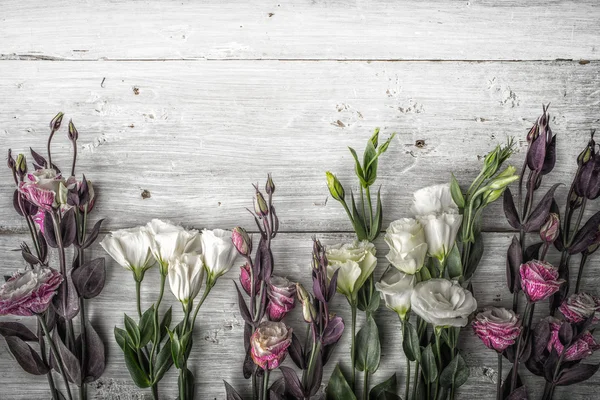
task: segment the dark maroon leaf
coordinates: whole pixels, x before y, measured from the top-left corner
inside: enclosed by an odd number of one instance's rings
[[[86,299],[90,299],[96,297],[102,290],[104,286],[106,277],[105,260],[104,258],[98,258],[88,262],[79,268],[73,270],[72,275],[73,283],[80,296]]]
[[[38,239],[38,245],[39,243],[41,261],[45,263],[47,260],[48,250],[48,246],[45,238],[42,232],[38,231],[37,235]]]
[[[502,389],[503,397],[501,398],[507,398],[513,390],[512,391],[511,384],[511,379],[505,379],[504,383],[502,385]],[[516,388],[523,386],[521,376],[518,372],[517,375],[517,381]],[[512,367],[506,376],[511,378],[512,374]]]
[[[44,220],[44,236],[47,243],[50,247],[54,248],[58,248],[58,247],[52,214],[46,210]]]
[[[516,209],[513,198],[510,188],[507,187],[504,192],[503,197],[503,202],[504,212],[508,222],[513,228],[518,229],[520,228],[520,222],[517,210]]]
[[[34,375],[43,375],[48,373],[49,369],[43,362],[41,358],[37,352],[23,340],[17,336],[6,336],[5,339],[7,343],[9,350],[23,369],[27,372]]]
[[[554,135],[551,140],[546,147],[546,153],[543,166],[541,172],[542,175],[545,175],[551,172],[554,168],[556,161],[556,135]]]
[[[506,399],[507,400],[528,400],[528,396],[527,391],[525,386],[521,386],[513,391]]]
[[[224,381],[223,380],[226,390],[226,399],[229,400],[243,400],[242,398],[228,382]]]
[[[596,233],[598,232],[600,224],[600,211],[591,217],[585,224],[576,234],[573,239],[571,246],[569,246],[568,250],[569,254],[577,254],[582,252],[588,248],[593,243],[596,238]]]
[[[506,271],[507,277],[507,283],[510,293],[514,293],[515,290],[520,290],[520,277],[519,270],[522,263],[522,251],[520,243],[516,236],[514,236],[510,245],[507,251]]]
[[[22,216],[24,215],[35,215],[38,211],[38,207],[33,204],[27,200],[25,196],[21,194],[18,190],[15,190],[13,196],[13,205],[18,214]]]
[[[300,341],[297,336],[293,332],[292,336],[292,340],[291,344],[288,349],[289,354],[292,360],[296,365],[299,369],[305,369],[306,367],[303,350]]]
[[[330,345],[335,343],[339,340],[343,333],[345,327],[342,317],[336,316],[329,321],[327,326],[323,333],[322,340],[322,344],[326,346],[326,345]]]
[[[245,379],[247,379],[251,377],[253,372],[256,368],[256,366],[254,363],[250,354],[250,350],[246,351],[246,356],[243,365],[243,375]]]
[[[42,156],[36,152],[30,147],[30,152],[36,164],[37,164],[40,166],[45,167],[47,163],[46,159]]]
[[[547,347],[551,335],[549,323],[547,319],[543,319],[538,322],[533,332],[533,358],[538,361],[543,360]]]
[[[53,334],[53,341],[57,347],[59,355],[62,360],[64,369],[69,381],[74,383],[80,386],[82,381],[81,372],[81,368],[80,363],[77,357],[67,348],[58,334],[56,329]]]
[[[280,366],[280,369],[285,380],[286,386],[286,390],[290,392],[293,396],[300,399],[305,398],[304,394],[304,390],[294,370],[288,367],[284,366]]]
[[[549,356],[546,360],[544,364],[544,372],[546,381],[551,382],[553,382],[554,371],[556,370],[556,367],[559,360],[559,356],[556,350],[556,349],[553,348]]]
[[[556,383],[559,386],[566,386],[582,382],[588,379],[594,375],[598,370],[600,368],[600,364],[587,364],[579,363],[568,369],[563,370],[560,374]]]
[[[64,248],[71,246],[74,242],[76,238],[77,234],[77,230],[75,214],[75,209],[71,207],[63,216],[60,224],[61,228],[62,244]]]
[[[531,232],[538,231],[547,219],[552,203],[554,199],[554,193],[557,187],[561,185],[560,183],[552,186],[540,201],[537,206],[530,215],[524,225],[525,232]]]
[[[539,242],[531,245],[526,248],[523,263],[533,260],[535,260],[539,258],[539,251],[543,244],[543,242]]]
[[[323,303],[327,303],[327,301],[324,296],[321,286],[321,281],[318,279],[313,279],[313,292],[316,299]]]
[[[567,347],[571,344],[573,337],[573,331],[571,325],[567,321],[563,321],[559,329],[558,336],[560,342],[563,346]]]
[[[252,324],[253,321],[244,298],[237,285],[234,280],[234,285],[235,285],[238,296],[238,305],[242,316],[247,323]]]
[[[105,369],[105,347],[103,342],[89,321],[86,321],[86,340],[87,346],[86,351],[87,351],[85,367],[85,375],[84,382],[88,383],[96,380],[101,377]]]
[[[0,322],[0,334],[4,337],[15,336],[19,338],[24,341],[37,341],[38,339],[36,335],[24,325],[20,323],[16,322],[11,322],[8,321],[4,322]]]
[[[79,204],[84,205],[88,203],[89,201],[89,189],[88,182],[84,174],[82,178],[81,184],[78,191],[79,199]]]
[[[321,355],[317,355],[315,359],[315,367],[312,376],[309,376],[307,384],[308,384],[308,390],[311,397],[315,395],[320,388],[322,380],[323,374],[323,365]]]
[[[339,267],[334,273],[329,283],[329,286],[327,296],[327,301],[330,301],[334,296],[336,292],[337,286],[337,282],[339,271]]]
[[[57,313],[57,314],[67,320],[73,319],[79,312],[79,297],[72,278],[71,271],[68,271],[66,279],[62,283],[52,301],[53,306]],[[66,301],[62,300],[66,295]],[[66,284],[66,290],[63,288]]]
[[[92,245],[97,238],[102,224],[104,220],[105,219],[98,220],[90,232],[87,236],[84,242],[81,247],[85,249]]]
[[[25,261],[31,265],[35,265],[40,264],[40,260],[28,251],[25,251],[24,248],[21,252],[23,257]]]

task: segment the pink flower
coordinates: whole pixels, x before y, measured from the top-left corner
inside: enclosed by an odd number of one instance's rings
[[[569,346],[565,353],[564,359],[567,361],[574,361],[583,359],[592,354],[596,350],[600,348],[600,344],[596,343],[595,339],[590,332],[586,332],[578,338],[574,343]],[[555,320],[550,322],[551,335],[550,340],[547,346],[548,351],[552,351],[553,347],[559,355],[563,352],[564,347],[559,340],[559,331],[561,324],[558,320]]]
[[[54,169],[40,169],[25,175],[22,182],[19,185],[20,192],[23,193],[30,202],[44,210],[49,211],[58,206],[58,199],[57,197],[62,183],[64,188],[64,180],[61,175],[57,173]]]
[[[237,227],[232,230],[232,236],[231,234],[232,241],[239,254],[243,256],[249,256],[252,251],[252,241],[249,235],[246,230],[240,227]]]
[[[283,277],[276,276],[272,276],[267,289],[267,293],[269,301],[267,308],[267,310],[270,320],[275,321],[279,321],[290,311],[294,308],[296,295],[296,284]]]
[[[58,271],[47,267],[36,266],[31,269],[16,272],[13,276],[0,287],[0,315],[5,315],[9,314],[25,316],[42,313],[46,311],[52,299],[63,280],[63,276]]]
[[[251,282],[250,267],[249,263],[247,263],[240,267],[240,275],[239,279],[242,286],[247,294],[251,296]],[[254,293],[258,296],[260,289],[260,281],[257,279],[255,279],[255,289]]]
[[[284,323],[280,322],[265,321],[261,323],[252,335],[250,339],[251,349],[251,356],[255,364],[264,369],[272,370],[277,368],[285,358],[287,354],[287,349],[290,345],[292,340],[292,329],[287,327]]]
[[[501,353],[508,347],[514,344],[516,338],[520,335],[521,329],[518,317],[512,310],[508,310],[504,308],[500,308],[490,307],[477,314],[472,324],[473,329],[475,333],[483,342],[487,347]]]
[[[559,308],[561,312],[569,323],[579,323],[584,321],[595,314],[596,310],[600,307],[600,299],[586,293],[581,292],[572,295],[563,302]],[[598,318],[594,317],[594,323],[596,323]]]
[[[536,260],[532,260],[520,266],[521,285],[528,298],[532,302],[537,302],[545,299],[557,292],[564,281],[563,279],[558,279],[558,270],[553,266],[547,262]]]

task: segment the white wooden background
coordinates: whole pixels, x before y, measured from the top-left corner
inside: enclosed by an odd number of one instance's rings
[[[252,219],[243,208],[251,204],[253,182],[263,182],[267,172],[273,173],[282,232],[275,242],[276,272],[307,284],[312,234],[327,243],[351,239],[351,229],[341,206],[328,197],[323,171],[334,170],[346,186],[354,185],[352,161],[346,145],[361,149],[374,128],[380,126],[384,135],[399,133],[380,163],[379,178],[385,210],[385,223],[408,215],[411,193],[422,186],[446,181],[452,170],[463,184],[474,179],[484,154],[511,135],[520,139],[513,164],[520,166],[525,152],[524,134],[541,111],[541,104],[551,102],[552,128],[558,135],[558,165],[543,186],[571,180],[576,154],[585,146],[590,128],[600,128],[599,6],[596,1],[454,1],[348,0],[120,1],[3,1],[0,13],[0,125],[1,151],[26,152],[29,146],[44,149],[49,119],[60,110],[73,119],[80,132],[79,170],[93,180],[100,196],[95,216],[106,218],[105,230],[129,227],[158,216],[196,228],[252,227]],[[238,277],[234,270],[220,281],[201,312],[191,362],[198,382],[198,399],[224,399],[223,378],[247,393],[248,383],[241,378],[242,325],[231,280]],[[144,399],[150,396],[133,386],[112,335],[113,325],[120,324],[123,311],[135,315],[134,288],[129,273],[109,261],[109,276],[104,293],[91,303],[90,316],[108,345],[108,366],[103,378],[89,386],[90,399]],[[479,306],[512,304],[504,282],[505,251],[513,235],[498,204],[490,207],[484,222],[486,251],[474,283]],[[25,237],[26,227],[11,206],[13,183],[8,169],[0,175],[0,272],[4,274],[24,265],[14,250]],[[497,358],[465,329],[462,344],[472,376],[460,392],[460,398],[494,398]],[[48,399],[45,378],[23,374],[0,340],[0,382],[2,399]],[[382,365],[372,382],[380,381],[396,370],[403,381],[404,367],[397,317],[382,309],[377,315],[383,337]],[[600,379],[596,376],[587,383],[556,391],[556,398],[597,399]],[[588,269],[584,287],[598,294],[600,260],[595,256]],[[55,160],[68,166],[71,148],[63,133],[54,143]],[[174,368],[160,387],[164,399],[175,399],[176,375]],[[145,305],[153,298],[158,278],[151,272],[144,283]],[[528,375],[532,398],[538,398],[544,383]],[[348,337],[338,347],[335,358],[348,363]],[[379,275],[385,266],[386,245],[378,239]],[[333,309],[348,318],[347,306],[340,295]],[[299,312],[288,318],[301,335],[304,331]],[[415,147],[416,140],[425,140],[425,147]],[[598,202],[591,204],[590,212],[600,209]],[[335,364],[334,360],[325,371],[327,377]],[[565,188],[557,196],[563,201]]]

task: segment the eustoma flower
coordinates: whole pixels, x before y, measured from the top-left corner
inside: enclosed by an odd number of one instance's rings
[[[521,331],[521,326],[518,317],[513,311],[502,308],[490,307],[481,312],[476,315],[472,325],[474,331],[487,347],[501,353],[508,347],[514,344]]]
[[[406,274],[393,268],[389,268],[384,274],[379,282],[375,284],[376,289],[380,292],[381,298],[385,301],[386,307],[397,313],[403,321],[406,319],[407,315],[411,308],[411,298],[416,279],[414,275]]]
[[[365,240],[365,241],[356,241],[350,244],[342,244],[327,246],[326,255],[329,262],[327,270],[328,277],[330,280],[336,270],[339,270],[337,280],[337,290],[351,299],[355,299],[358,292],[377,265],[377,259],[375,255],[376,250],[373,244]]]
[[[152,253],[154,257],[161,267],[161,273],[166,274],[168,265],[171,259],[178,257],[185,253],[200,253],[202,249],[202,244],[200,240],[200,233],[195,230],[185,230],[183,227],[159,220],[160,219],[154,219],[147,224],[147,230],[150,235],[151,240],[150,244]]]
[[[459,213],[458,208],[451,196],[449,183],[422,188],[414,193],[413,205],[412,209],[417,219],[424,227],[425,238],[428,246],[428,253],[439,260],[444,260],[454,245],[456,237],[461,225],[462,217]]]
[[[573,343],[568,347],[564,354],[564,360],[569,361],[573,361],[580,360],[587,357],[600,348],[600,344],[598,344],[590,332],[585,332]],[[559,355],[563,353],[564,347],[559,338],[559,332],[561,325],[560,321],[554,319],[550,319],[550,327],[551,333],[549,342],[547,346],[548,351],[552,351],[553,347]]]
[[[0,315],[5,315],[10,314],[22,316],[29,316],[42,313],[47,310],[53,297],[63,280],[62,275],[57,271],[51,268],[39,266],[35,266],[31,269],[17,272],[0,287]]]
[[[561,312],[565,317],[568,322],[577,324],[583,322],[594,315],[600,306],[600,299],[586,293],[581,292],[572,295],[563,302],[559,308]],[[597,322],[597,317],[594,317],[594,322]]]
[[[231,238],[232,232],[220,229],[210,230],[204,229],[201,236],[203,258],[204,264],[208,274],[208,279],[213,282],[228,271],[233,265],[238,254],[236,248],[232,242]]]
[[[58,196],[61,186],[66,190],[62,176],[53,169],[39,169],[33,172],[28,173],[23,177],[23,181],[19,184],[19,189],[31,203],[46,211],[49,211],[59,206],[58,200]]]
[[[169,284],[174,295],[186,308],[191,301],[193,301],[200,291],[203,282],[204,270],[201,255],[186,253],[180,256],[175,257],[169,262],[168,269]]]
[[[389,226],[385,235],[385,241],[391,250],[386,257],[391,264],[399,270],[408,274],[414,274],[420,270],[424,263],[427,252],[427,244],[425,241],[425,236],[423,226],[415,220],[410,218],[405,218],[392,222]]]
[[[151,249],[151,238],[145,226],[141,226],[135,228],[125,229],[114,231],[105,237],[100,244],[109,255],[121,266],[132,271],[136,280],[140,281],[143,279],[145,271],[153,265]]]
[[[267,310],[270,320],[278,322],[290,311],[294,308],[296,295],[296,284],[283,277],[275,276],[271,276],[270,280],[267,287],[267,292],[269,303],[267,306]]]
[[[558,291],[564,280],[559,278],[558,270],[550,264],[546,262],[535,260],[533,260],[521,265],[520,269],[521,283],[523,290],[526,294],[529,300],[534,303],[545,299]]]
[[[291,343],[292,339],[292,329],[287,327],[283,322],[278,322],[266,321],[261,323],[252,335],[250,339],[251,351],[251,356],[255,364],[265,370],[269,370],[276,369],[285,358],[287,354],[287,350]]]
[[[476,300],[471,293],[460,286],[457,282],[444,279],[433,279],[418,283],[415,287],[411,297],[411,302],[412,310],[424,320],[436,327],[463,327],[467,325],[468,320],[468,316],[476,310],[477,306]]]

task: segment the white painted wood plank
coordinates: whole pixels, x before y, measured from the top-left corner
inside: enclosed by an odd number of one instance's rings
[[[275,1],[188,1],[162,0],[123,2],[106,0],[90,2],[54,1],[50,4],[10,0],[4,2],[0,24],[0,58],[67,59],[184,59],[189,58],[212,59],[379,59],[512,60],[597,59],[600,9],[596,0],[547,2],[542,0],[528,1],[460,1],[340,0],[320,2],[305,0],[291,2]]]
[[[323,173],[328,169],[337,173],[348,190],[357,186],[347,145],[361,150],[376,126],[382,127],[382,138],[394,131],[399,134],[380,161],[379,178],[385,210],[385,224],[408,213],[412,192],[423,186],[446,181],[452,170],[465,185],[477,175],[483,155],[514,134],[519,142],[513,163],[520,167],[524,156],[525,134],[541,111],[541,102],[551,102],[552,128],[558,136],[558,164],[543,185],[570,181],[578,152],[586,145],[590,128],[598,128],[599,64],[580,65],[572,62],[515,63],[267,62],[33,62],[0,62],[0,89],[3,94],[4,111],[0,116],[2,153],[11,147],[16,154],[32,146],[44,153],[48,122],[59,109],[75,121],[80,133],[78,174],[83,172],[96,183],[101,198],[96,215],[107,218],[106,230],[132,225],[151,216],[177,219],[198,227],[233,227],[246,217],[245,207],[251,206],[252,182],[263,182],[267,172],[272,172],[278,188],[276,198],[283,231],[351,231],[342,207],[329,197]],[[8,169],[0,174],[0,229],[24,232],[25,226],[10,207],[14,185]],[[54,160],[67,169],[72,155],[64,129],[53,142]],[[507,229],[499,204],[493,205],[483,223],[486,230]],[[415,147],[416,140],[425,140],[424,148]],[[566,190],[558,189],[558,197],[561,203]],[[146,200],[141,195],[145,189],[152,195]]]
[[[248,381],[244,381],[241,376],[243,321],[238,312],[235,290],[230,279],[237,279],[238,273],[236,267],[220,280],[203,307],[196,326],[195,344],[190,363],[197,378],[198,399],[222,399],[224,395],[222,379],[229,381],[241,391],[249,392]],[[144,392],[135,388],[130,380],[120,352],[112,336],[113,325],[122,325],[122,312],[135,316],[134,284],[129,272],[107,259],[109,275],[103,294],[91,301],[89,316],[108,346],[108,367],[101,380],[91,385],[90,399],[141,399]],[[484,235],[486,251],[474,280],[475,295],[480,308],[487,306],[511,306],[512,298],[505,285],[505,254],[512,235],[492,233]],[[467,326],[462,333],[461,347],[471,371],[471,378],[461,390],[459,398],[494,398],[496,371],[496,353],[486,349]],[[299,234],[280,234],[274,241],[275,272],[308,285],[310,280],[311,233]],[[20,399],[45,398],[47,391],[45,378],[29,376],[21,371],[11,358],[4,341],[0,339],[0,382],[7,399]],[[395,314],[383,308],[376,314],[382,337],[382,361],[380,369],[373,379],[374,383],[384,380],[395,371],[399,373],[399,381],[403,382],[405,364],[401,349],[401,339],[399,323]],[[24,265],[18,253],[9,251],[19,246],[25,235],[0,235],[0,253],[5,261],[0,267],[0,273],[6,274]],[[593,378],[583,384],[557,390],[555,399],[592,399],[600,384],[599,378]],[[584,288],[598,294],[597,288],[600,284],[600,259],[594,255],[588,264]],[[347,333],[338,346],[331,362],[327,366],[324,376],[328,378],[337,361],[348,364],[349,339]],[[157,270],[149,270],[143,285],[143,301],[146,308],[156,292],[158,281]],[[165,378],[161,391],[166,398],[175,398],[176,374],[173,369]],[[304,336],[305,328],[300,311],[296,310],[286,319],[300,336]],[[331,309],[349,322],[349,308],[343,297],[338,294]],[[387,247],[381,238],[376,243],[378,250],[379,265],[376,271],[377,277],[385,270]],[[538,398],[543,387],[542,379],[528,375],[527,384],[531,391],[531,398]],[[347,240],[352,236],[345,234],[320,234],[319,238],[326,244]],[[21,320],[32,326],[33,321],[27,318],[1,317],[2,320]],[[174,299],[168,291],[164,299],[176,308]],[[103,255],[100,248],[96,246],[92,257]],[[548,258],[557,262],[557,254],[553,251]],[[249,215],[242,222],[247,226],[251,223]],[[538,315],[546,310],[541,306],[537,308]],[[573,277],[577,269],[574,264],[572,271]],[[511,367],[506,363],[504,373]],[[176,314],[180,319],[181,313],[178,309]]]

